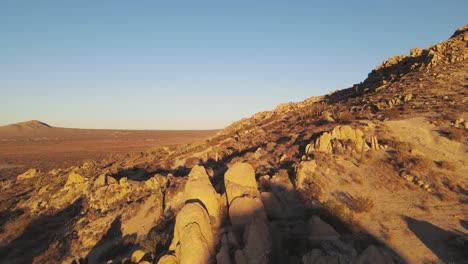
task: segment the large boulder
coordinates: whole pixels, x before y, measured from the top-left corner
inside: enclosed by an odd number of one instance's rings
[[[220,223],[221,217],[221,211],[219,197],[212,185],[209,179],[204,167],[200,166],[195,166],[191,171],[188,177],[189,178],[185,186],[185,202],[197,201],[201,202],[206,209],[210,217],[214,219],[213,225],[217,227]]]
[[[257,183],[255,179],[255,172],[251,165],[246,163],[235,163],[225,174],[225,184],[227,200],[228,204],[229,216],[232,224],[236,226],[242,227],[249,222],[252,217],[259,217],[266,220],[266,215],[260,194],[257,188]]]
[[[305,264],[337,264],[341,263],[338,257],[336,256],[328,256],[323,253],[320,249],[313,249],[313,250],[306,254],[302,257],[302,263]]]
[[[313,175],[315,170],[317,169],[317,165],[315,160],[310,160],[312,161],[304,161],[300,163],[297,169],[296,178],[296,189],[300,189],[304,188],[304,183],[307,178],[311,175]]]
[[[313,151],[316,151],[328,153],[333,153],[336,149],[343,148],[358,152],[366,151],[370,149],[368,145],[365,141],[365,136],[363,132],[358,129],[353,129],[351,126],[346,125],[342,126],[337,126],[330,132],[326,132],[321,135],[315,142],[310,144],[306,146],[306,154],[312,154]]]
[[[266,220],[267,218],[265,210],[262,202],[260,198],[254,197],[254,198],[247,196],[241,196],[232,201],[232,202],[229,206],[229,217],[232,225],[242,227],[246,225],[252,218],[258,217]]]
[[[333,227],[323,221],[320,217],[314,215],[308,220],[307,224],[307,228],[308,236],[309,243],[313,246],[316,246],[320,244],[323,240],[334,240],[339,238],[339,235]]]
[[[261,218],[255,217],[246,225],[244,233],[244,246],[243,252],[249,264],[258,264],[269,263],[269,258],[271,250],[272,244],[269,233],[268,222]]]
[[[379,247],[372,245],[369,246],[369,247],[360,254],[356,261],[356,264],[390,264],[395,263],[395,262],[389,251]]]
[[[173,255],[165,255],[161,257],[157,263],[160,264],[177,264],[177,258]]]
[[[261,199],[268,217],[271,219],[280,219],[284,217],[284,212],[282,206],[282,205],[278,199],[273,193],[269,192],[262,192],[261,195]]]
[[[75,172],[71,172],[68,176],[68,178],[66,183],[64,189],[65,190],[69,189],[78,184],[85,182],[86,179],[82,176],[79,174]]]
[[[178,256],[178,262],[182,264],[185,263],[208,263],[212,258],[214,250],[214,240],[209,217],[205,209],[198,203],[195,202],[186,204],[178,214],[177,214],[173,240],[169,249],[176,251],[176,255]]]
[[[252,197],[259,197],[259,193],[257,189],[257,183],[255,177],[255,172],[253,168],[250,164],[246,163],[236,163],[227,170],[225,174],[225,186],[227,195],[228,203],[229,204],[236,198],[242,196],[248,195]]]

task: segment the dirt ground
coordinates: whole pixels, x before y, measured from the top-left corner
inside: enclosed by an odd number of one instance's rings
[[[56,128],[39,128],[37,129],[0,129],[0,180],[16,176],[31,168],[37,168],[45,171],[55,168],[63,168],[78,164],[86,160],[96,160],[101,159],[111,154],[122,154],[133,152],[145,151],[158,146],[169,146],[190,143],[214,135],[218,130],[179,130],[175,131],[165,130],[103,130]]]

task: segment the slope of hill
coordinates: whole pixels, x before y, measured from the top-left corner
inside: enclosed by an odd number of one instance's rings
[[[137,263],[144,260],[156,263],[201,263],[214,261],[225,263],[467,263],[468,197],[468,115],[468,25],[459,29],[446,41],[425,49],[412,49],[409,56],[397,56],[388,60],[371,72],[365,82],[325,96],[310,98],[302,102],[284,104],[271,111],[263,112],[237,122],[205,140],[178,147],[154,149],[150,152],[86,163],[66,169],[41,172],[33,169],[13,179],[1,183],[0,261],[7,263],[28,262],[46,263],[60,261],[80,263],[100,263],[108,261],[127,263]]]
[[[0,131],[14,130],[33,129],[43,129],[52,128],[48,124],[41,122],[37,120],[29,120],[31,121],[27,121],[9,125],[4,126],[0,126]]]

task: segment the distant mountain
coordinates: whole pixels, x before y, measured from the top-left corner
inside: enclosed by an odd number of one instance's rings
[[[21,122],[4,126],[0,126],[0,129],[5,130],[15,129],[16,130],[22,130],[49,129],[53,127],[43,122],[36,120],[31,120],[29,121]]]

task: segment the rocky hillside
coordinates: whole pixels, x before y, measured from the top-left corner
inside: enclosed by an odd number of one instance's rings
[[[211,137],[193,144],[176,147],[161,147],[148,152],[110,158],[65,169],[46,171],[32,169],[14,179],[0,182],[0,263],[9,263],[239,263],[468,263],[468,105],[468,25],[459,29],[446,41],[424,49],[411,49],[409,56],[396,56],[377,66],[361,84],[323,96],[310,98],[302,102],[284,104],[271,111],[259,113],[247,119],[240,120]]]

